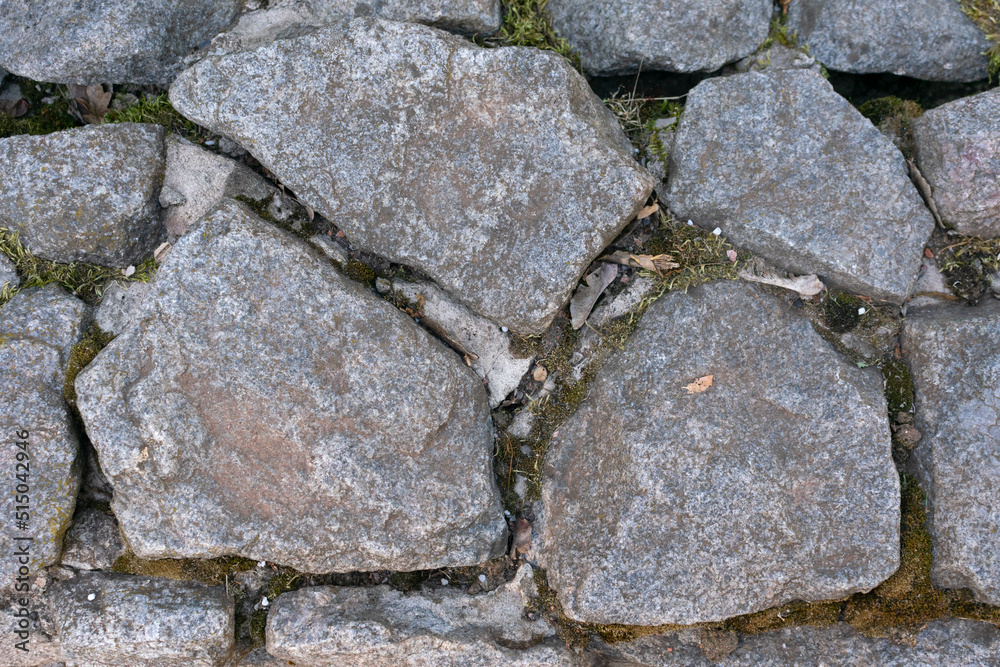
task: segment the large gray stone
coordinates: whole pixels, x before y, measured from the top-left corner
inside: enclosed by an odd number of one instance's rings
[[[933,81],[972,81],[986,78],[988,61],[984,54],[990,45],[982,31],[964,14],[956,0],[792,0],[788,6],[788,29],[827,67],[834,70],[863,74],[885,72]]]
[[[58,561],[64,535],[73,514],[80,478],[79,464],[76,459],[79,446],[76,430],[63,397],[64,378],[70,350],[82,335],[89,317],[89,307],[54,285],[24,289],[0,310],[0,430],[5,438],[0,460],[8,488],[0,500],[0,511],[6,522],[0,537],[0,549],[6,556],[0,560],[0,588],[11,588],[30,580],[39,569]],[[14,554],[29,551],[28,563],[21,563]],[[29,572],[18,570],[23,564]]]
[[[160,84],[169,83],[180,70],[180,58],[228,26],[241,6],[240,0],[92,0],[86,3],[57,0],[0,0],[0,64],[14,73],[34,80],[84,85],[104,83],[137,83]]]
[[[234,604],[223,586],[212,587],[193,582],[95,572],[80,574],[71,580],[54,584],[50,592],[60,645],[66,660],[71,663],[104,667],[219,667],[229,658],[235,642]]]
[[[51,605],[43,587],[36,584],[36,578],[33,574],[29,590],[5,592],[0,600],[0,637],[4,640],[0,644],[0,667],[63,667],[63,659],[52,615]]]
[[[255,217],[245,206],[231,201],[210,214],[179,240],[165,260],[133,326],[109,344],[77,379],[78,405],[104,471],[115,490],[112,505],[129,545],[141,558],[204,557],[232,554],[289,565],[303,571],[410,570],[476,564],[504,551],[506,529],[492,472],[492,425],[483,383],[457,357],[388,303],[341,275],[328,261],[295,237]]]
[[[22,242],[30,252],[42,258],[65,263],[77,261],[120,267],[136,264],[149,257],[165,236],[157,201],[164,174],[164,128],[158,125],[123,123],[104,125],[92,125],[40,136],[17,135],[0,140],[0,226],[20,232]]]
[[[914,150],[920,171],[933,188],[933,196],[942,220],[963,234],[991,238],[1000,236],[1000,89],[992,90],[955,101],[927,112],[913,123]]]
[[[95,311],[95,322],[103,332],[118,335],[128,328],[139,314],[142,301],[151,288],[151,283],[136,281],[131,282],[121,281],[114,281],[105,288],[100,302]]]
[[[803,317],[782,307],[777,298],[742,282],[719,282],[663,297],[649,309],[624,350],[606,363],[577,413],[564,424],[550,446],[544,469],[538,560],[569,618],[596,623],[657,624],[715,621],[796,600],[836,599],[871,589],[896,571],[899,557],[899,479],[890,455],[890,437],[880,374],[873,369],[861,369],[834,351]],[[700,392],[690,384],[712,375],[712,385]]]
[[[679,72],[711,71],[750,55],[767,38],[773,6],[770,0],[703,0],[699,2],[680,0],[631,0],[627,2],[608,2],[604,0],[549,0],[546,6],[551,14],[554,28],[579,52],[582,67],[593,75],[621,74],[652,70]]]
[[[747,73],[703,81],[689,95],[670,156],[668,202],[677,215],[708,229],[719,228],[731,241],[747,248],[781,268],[797,274],[819,274],[828,285],[899,304],[907,298],[916,282],[923,248],[935,223],[908,177],[903,156],[878,130],[817,74],[806,69]]]
[[[614,118],[571,65],[554,53],[524,48],[484,49],[435,28],[371,19],[344,20],[299,38],[279,40],[252,50],[205,59],[182,74],[171,87],[170,99],[180,112],[201,125],[230,136],[252,153],[303,201],[345,231],[355,246],[421,269],[470,308],[517,332],[542,333],[566,301],[589,263],[639,210],[655,182],[634,159],[632,148]]]
[[[913,643],[897,643],[888,638],[867,638],[843,623],[828,627],[801,626],[755,635],[742,636],[736,649],[731,653],[713,660],[708,659],[698,645],[698,631],[670,633],[662,636],[651,636],[609,646],[598,643],[594,651],[610,659],[613,666],[621,667],[760,667],[820,665],[826,667],[938,667],[946,666],[993,667],[1000,663],[1000,631],[993,625],[985,622],[948,618],[933,621],[920,631]]]
[[[281,595],[275,602],[267,621],[267,653],[295,664],[307,664],[313,667],[386,667],[428,665],[447,667],[502,667],[506,666],[529,667],[548,665],[570,666],[579,664],[572,652],[559,641],[541,643],[556,633],[545,620],[530,621],[525,618],[525,605],[537,597],[530,566],[523,565],[513,581],[483,595],[472,596],[452,588],[429,589],[407,594],[382,586],[370,588],[322,587],[307,588]]]
[[[1000,302],[987,296],[979,306],[937,306],[916,310],[905,321],[902,334],[902,348],[907,351],[914,385],[916,427],[924,435],[914,452],[915,470],[929,501],[928,524],[933,540],[934,561],[931,577],[940,587],[972,589],[978,599],[996,605],[1000,602],[1000,417]]]

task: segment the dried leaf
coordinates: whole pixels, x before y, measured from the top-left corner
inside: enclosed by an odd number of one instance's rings
[[[108,106],[113,95],[113,87],[109,84],[94,84],[87,87],[69,83],[68,88],[70,95],[69,107],[70,113],[83,122],[90,124],[101,124],[108,111]]]
[[[636,255],[628,253],[624,251],[615,251],[609,255],[599,258],[602,261],[614,263],[635,268],[640,268],[652,271],[658,273],[671,269],[679,268],[679,264],[673,261],[673,256],[662,254],[653,256],[651,255]]]
[[[907,158],[906,161],[911,179],[931,213],[935,221],[940,228],[944,226],[934,199],[932,189],[929,183],[923,176],[916,164],[912,159]]]
[[[659,206],[657,202],[654,203],[641,209],[635,217],[640,220],[648,217],[654,214],[659,210]]]
[[[578,287],[571,300],[570,311],[573,329],[581,328],[590,314],[596,302],[605,289],[614,281],[618,270],[614,265],[605,263],[600,266],[597,270],[586,276],[585,283]]]
[[[739,277],[751,282],[756,282],[775,286],[794,291],[805,297],[811,297],[817,295],[824,289],[824,285],[815,274],[785,278],[769,273],[762,275],[755,275],[744,269],[738,273]]]
[[[548,374],[547,369],[540,365],[537,365],[532,374],[533,380],[540,382],[544,381],[547,377]]]
[[[712,386],[714,375],[706,375],[695,380],[684,387],[687,391],[688,394],[702,393]]]
[[[131,265],[126,268],[121,270],[122,274],[127,278],[135,274],[137,268],[133,265]]]
[[[26,99],[21,98],[16,100],[0,100],[0,110],[15,118],[20,117],[26,114],[30,106]]]
[[[513,537],[511,547],[511,556],[516,557],[527,552],[531,549],[532,539],[532,525],[526,518],[519,518],[514,522],[513,531]]]
[[[169,250],[171,248],[171,244],[168,242],[164,242],[159,245],[154,251],[154,262],[161,263]]]
[[[303,206],[305,209],[308,216],[309,221],[313,221],[315,215],[314,211],[310,206],[303,204]]]

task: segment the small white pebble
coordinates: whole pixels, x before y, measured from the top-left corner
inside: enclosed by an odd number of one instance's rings
[[[862,315],[866,313],[866,309],[863,307],[862,307],[858,309],[858,315]]]
[[[487,578],[484,574],[480,574],[478,578],[480,582],[485,583],[487,579]]]
[[[504,510],[504,515],[506,516],[510,516],[510,512],[506,510]]]
[[[132,264],[126,268],[122,270],[122,274],[126,277],[130,277],[135,274],[136,268]]]
[[[687,225],[690,226],[694,226],[694,225],[693,221],[689,219],[687,222]]]
[[[502,332],[506,333],[509,331],[508,327],[504,326],[501,327]]]
[[[449,585],[449,581],[447,579],[443,578],[441,580],[441,585],[443,586],[447,586]]]
[[[208,140],[204,142],[205,145],[210,146],[214,146],[216,142],[213,140]]]
[[[712,234],[716,236],[720,236],[722,232],[721,228],[717,227],[713,230]]]
[[[269,601],[267,597],[268,596],[263,596],[262,600],[261,601],[261,606],[265,608],[269,606]]]
[[[258,568],[262,568],[266,566],[266,562],[264,561],[260,561],[256,564]]]
[[[93,593],[92,593],[87,596],[88,601],[93,601],[96,597],[97,596]]]

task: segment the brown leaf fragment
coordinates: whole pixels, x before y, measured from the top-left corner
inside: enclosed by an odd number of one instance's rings
[[[535,381],[542,382],[546,379],[548,374],[547,369],[543,366],[537,365],[532,373],[532,377]]]
[[[172,245],[168,242],[164,242],[159,245],[154,251],[154,259],[156,263],[161,263],[170,249]]]
[[[511,548],[511,556],[515,558],[529,551],[531,547],[532,539],[532,525],[526,518],[519,518],[514,522],[513,531],[513,538]]]
[[[640,220],[648,217],[659,211],[659,206],[657,202],[654,203],[641,209],[635,217]]]
[[[614,263],[635,268],[640,268],[659,273],[671,269],[679,268],[679,264],[673,261],[673,257],[665,254],[655,255],[639,255],[631,254],[625,251],[616,251],[608,255],[598,258],[602,261]]]
[[[702,393],[712,386],[714,375],[706,375],[695,380],[683,388],[687,390],[688,394]]]
[[[617,275],[618,269],[612,264],[604,263],[596,270],[584,278],[585,282],[578,287],[572,298],[570,305],[570,311],[573,329],[581,328],[589,316],[598,299],[603,292],[614,280]]]
[[[923,176],[916,164],[912,159],[907,158],[906,161],[909,171],[910,177],[931,213],[935,221],[940,228],[944,226],[934,199],[931,185]]]

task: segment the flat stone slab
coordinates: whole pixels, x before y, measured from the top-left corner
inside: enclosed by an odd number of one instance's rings
[[[773,7],[769,0],[712,0],[693,3],[680,0],[629,0],[625,2],[607,2],[600,0],[549,0],[546,6],[552,17],[553,28],[579,52],[582,68],[592,75],[632,74],[638,71],[661,70],[673,72],[709,72],[750,55],[767,38]]]
[[[458,37],[425,26],[372,19],[343,20],[295,39],[282,39],[250,50],[204,59],[181,75],[171,87],[170,100],[181,113],[203,126],[234,138],[308,205],[342,229],[355,247],[422,270],[469,308],[522,334],[542,334],[568,299],[586,267],[636,214],[653,188],[654,180],[635,160],[633,149],[613,117],[569,63],[555,53],[523,48],[482,49]]]
[[[512,581],[489,593],[473,596],[452,588],[426,589],[411,593],[401,593],[383,585],[371,588],[314,587],[283,594],[276,600],[269,615],[266,633],[268,653],[291,663],[325,667],[423,665],[500,667],[504,666],[577,665],[576,656],[559,640],[541,643],[555,635],[555,630],[544,620],[527,621],[525,605],[538,597],[530,566],[524,565]]]
[[[861,369],[834,351],[796,311],[787,312],[776,297],[742,282],[719,282],[663,297],[648,310],[625,348],[603,367],[578,411],[557,431],[546,457],[542,495],[544,506],[537,557],[569,618],[586,622],[649,625],[715,621],[797,600],[836,599],[873,588],[897,570],[899,554],[899,478],[890,455],[890,436],[880,374],[873,369]]]
[[[230,656],[235,643],[234,604],[223,586],[212,587],[193,582],[107,573],[79,573],[75,579],[55,584],[50,591],[60,646],[66,661],[70,664],[133,667],[221,667]]]
[[[17,135],[0,140],[0,226],[19,232],[21,240],[30,252],[42,258],[64,263],[80,261],[109,266],[124,267],[146,260],[166,237],[157,200],[164,175],[164,129],[160,125],[122,123],[103,125],[91,125],[40,136]]]
[[[913,123],[914,151],[920,171],[932,187],[934,199],[943,222],[965,235],[989,238],[1000,236],[1000,90],[994,89],[980,94],[958,100],[928,111]]]
[[[705,80],[690,92],[670,156],[667,201],[679,217],[711,230],[718,228],[731,241],[796,274],[818,274],[827,285],[899,304],[909,296],[917,279],[924,245],[934,228],[933,218],[909,179],[904,158],[898,149],[819,75],[807,70],[766,71]]]
[[[170,82],[180,69],[181,57],[213,37],[231,23],[241,6],[240,0],[107,0],[83,3],[57,0],[0,0],[0,15],[5,19],[0,25],[0,63],[12,72],[33,80],[84,85],[107,83],[165,84]]]
[[[4,445],[0,452],[0,464],[6,472],[9,491],[0,496],[0,509],[8,523],[0,534],[0,549],[9,556],[0,560],[0,588],[14,589],[18,583],[30,583],[39,569],[57,562],[63,547],[63,537],[73,515],[80,478],[77,456],[79,441],[63,396],[63,386],[70,350],[82,335],[90,315],[89,307],[54,284],[41,288],[26,288],[0,309],[0,430],[4,435]],[[27,562],[21,562],[21,552],[26,552]]]
[[[951,0],[873,0],[862,2],[844,2],[837,0],[791,0],[788,6],[787,29],[827,67],[834,70],[863,74],[884,72],[926,80],[967,82],[986,78],[988,62],[985,53],[990,45],[984,34],[962,11],[958,2]]]
[[[99,509],[89,508],[78,511],[74,516],[72,525],[66,534],[61,564],[79,570],[110,570],[117,559],[125,553],[125,546],[121,540],[117,521],[114,516]]]
[[[477,564],[505,551],[507,532],[492,471],[493,433],[483,382],[450,351],[389,304],[340,274],[325,258],[297,238],[257,218],[244,205],[230,201],[203,219],[178,241],[162,265],[131,327],[109,344],[77,379],[78,406],[105,473],[115,490],[112,505],[130,547],[142,558],[210,557],[234,554],[314,572],[427,569]]]
[[[928,526],[932,536],[934,556],[932,575],[935,585],[948,588],[969,587],[980,601],[1000,605],[1000,419],[1000,358],[996,352],[1000,343],[1000,302],[988,296],[977,306],[934,306],[913,311],[904,322],[902,340],[914,383],[916,428],[924,435],[914,451],[914,470],[929,500]]]
[[[595,646],[595,652],[617,662],[610,663],[620,667],[770,667],[789,665],[821,665],[825,667],[855,667],[859,666],[902,667],[949,665],[994,665],[1000,652],[1000,632],[994,625],[984,622],[950,618],[934,620],[921,630],[912,643],[897,643],[888,638],[869,638],[861,635],[848,625],[842,623],[829,627],[800,626],[761,634],[740,636],[738,646],[729,654],[710,660],[698,646],[699,631],[684,631],[657,636],[650,636],[609,646]]]

